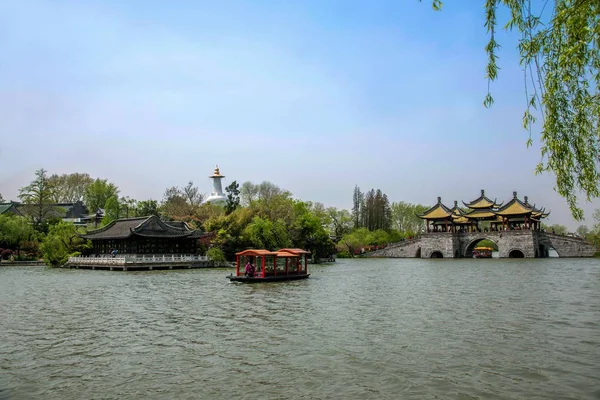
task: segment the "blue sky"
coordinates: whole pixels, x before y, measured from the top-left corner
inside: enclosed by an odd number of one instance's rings
[[[500,33],[500,79],[492,87],[496,102],[491,110],[481,105],[487,89],[483,1],[446,1],[442,12],[433,12],[428,1],[237,1],[51,1],[7,0],[0,3],[0,137],[0,192],[5,198],[16,199],[18,188],[30,183],[35,170],[43,167],[51,173],[83,172],[117,183],[124,197],[161,199],[166,187],[184,185],[191,180],[207,194],[212,188],[208,177],[217,163],[229,181],[269,181],[291,191],[298,198],[350,209],[354,184],[364,191],[379,187],[391,200],[432,205],[440,195],[449,206],[453,200],[473,200],[481,189],[500,200],[509,200],[514,190],[552,211],[548,224],[560,223],[576,229],[564,200],[554,192],[552,175],[535,176],[533,171],[540,157],[536,134],[533,148],[526,149],[527,134],[520,125],[526,101],[514,34]],[[588,227],[593,225],[592,212],[600,202],[584,203]]]

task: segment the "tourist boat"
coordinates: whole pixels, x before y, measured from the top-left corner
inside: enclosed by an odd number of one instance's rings
[[[492,258],[492,253],[493,249],[490,247],[475,247],[473,251],[473,257],[476,258]]]
[[[308,259],[307,255],[311,253],[301,249],[288,248],[275,251],[271,251],[262,249],[251,249],[236,253],[236,272],[226,277],[233,282],[241,282],[252,283],[281,281],[305,279],[309,277],[308,268]],[[255,268],[254,276],[248,276],[245,271],[245,266],[249,261]]]

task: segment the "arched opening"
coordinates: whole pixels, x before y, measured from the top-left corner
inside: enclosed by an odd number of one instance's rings
[[[524,253],[520,250],[515,249],[510,251],[508,257],[511,258],[525,258],[525,257]]]
[[[439,251],[435,251],[431,253],[431,258],[443,258],[443,254]]]
[[[421,247],[418,247],[417,252],[416,250],[415,258],[421,258]]]
[[[464,257],[469,258],[498,258],[499,256],[497,243],[487,238],[483,237],[479,237],[470,242],[465,248]]]
[[[542,258],[555,257],[561,257],[558,253],[555,248],[549,245],[540,244],[536,250],[536,257]]]

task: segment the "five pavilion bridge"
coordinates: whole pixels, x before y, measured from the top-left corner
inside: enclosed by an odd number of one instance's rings
[[[498,246],[500,258],[533,258],[548,257],[551,249],[555,250],[560,257],[592,257],[597,250],[595,246],[580,238],[545,232],[540,222],[550,214],[543,208],[539,208],[529,203],[527,195],[524,200],[518,199],[517,192],[513,192],[513,198],[505,204],[489,199],[481,189],[481,195],[476,199],[467,203],[463,202],[464,207],[460,208],[455,200],[454,207],[449,208],[443,204],[439,196],[435,205],[417,217],[425,220],[426,232],[418,239],[389,245],[384,249],[368,253],[369,257],[389,257],[452,258],[473,257],[473,251],[479,241],[486,239],[492,241]]]
[[[516,231],[490,232],[462,232],[458,233],[444,232],[425,233],[418,239],[391,244],[384,249],[371,252],[365,255],[369,257],[410,258],[471,258],[473,254],[473,249],[479,241],[486,239],[490,240],[497,244],[500,258],[548,257],[550,249],[554,249],[560,257],[592,257],[596,251],[596,247],[586,241],[579,238],[554,234],[541,231]]]

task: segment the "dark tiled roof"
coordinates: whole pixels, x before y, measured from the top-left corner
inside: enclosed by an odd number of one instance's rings
[[[80,201],[73,203],[58,203],[54,205],[63,209],[65,213],[63,218],[83,218],[88,214],[88,210],[86,206]]]
[[[0,215],[10,213],[21,215],[21,213],[16,207],[20,204],[18,203],[13,202],[10,202],[6,203],[0,203]]]
[[[81,237],[93,240],[102,239],[124,239],[131,236],[154,237],[185,238],[183,237],[196,238],[201,237],[201,232],[196,230],[192,230],[186,225],[182,227],[177,226],[178,224],[167,223],[161,220],[156,216],[144,217],[115,220],[101,229],[91,231]]]
[[[185,230],[191,230],[185,221],[165,221],[166,224],[175,228]]]

